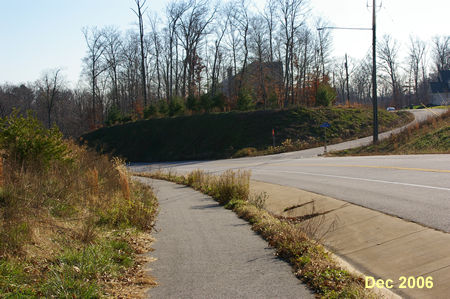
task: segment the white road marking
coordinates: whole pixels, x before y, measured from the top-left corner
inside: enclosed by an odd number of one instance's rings
[[[252,172],[270,172],[287,173],[300,174],[316,176],[328,177],[344,179],[372,182],[390,184],[407,186],[414,187],[432,189],[448,191],[450,191],[450,188],[440,187],[416,184],[397,182],[391,181],[387,181],[372,179],[368,179],[351,177],[334,175],[321,174],[305,172],[297,171],[290,171],[272,170],[252,169]]]

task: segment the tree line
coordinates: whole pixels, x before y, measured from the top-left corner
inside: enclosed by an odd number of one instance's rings
[[[139,118],[214,111],[281,108],[300,105],[306,106],[354,103],[371,104],[371,54],[360,60],[333,57],[331,31],[316,29],[327,26],[327,20],[313,17],[307,0],[267,0],[262,8],[255,8],[249,0],[236,0],[214,4],[206,0],[170,1],[162,15],[153,14],[146,0],[133,0],[130,6],[136,17],[136,29],[123,32],[115,26],[82,28],[87,50],[83,63],[82,84],[69,90],[59,68],[47,71],[33,84],[17,86],[6,85],[0,86],[0,114],[9,113],[13,106],[34,110],[48,126],[55,122],[66,133],[72,135],[107,124]],[[378,40],[378,57],[380,105],[402,107],[413,103],[426,102],[428,94],[428,81],[436,77],[438,70],[450,69],[450,36],[436,36],[430,41],[423,41],[411,36],[405,58],[400,56],[400,43],[387,34]]]

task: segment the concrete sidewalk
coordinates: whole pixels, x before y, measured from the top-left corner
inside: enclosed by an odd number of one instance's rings
[[[154,249],[151,255],[158,260],[149,264],[152,274],[160,285],[148,291],[150,298],[314,298],[312,292],[295,277],[289,264],[277,258],[273,249],[258,235],[251,230],[251,226],[232,212],[225,209],[208,196],[189,188],[172,183],[144,178],[135,178],[140,181],[152,185],[160,203],[160,212],[157,218]]]
[[[269,196],[266,202],[266,208],[273,213],[288,217],[293,217],[307,215],[313,213],[324,213],[307,221],[314,222],[320,226],[316,236],[321,237],[324,245],[334,253],[345,260],[357,270],[369,276],[385,280],[392,279],[394,287],[392,291],[406,298],[450,298],[450,234],[432,229],[369,209],[331,198],[289,187],[255,181],[251,181],[251,193],[257,193],[266,192]],[[408,288],[408,283],[405,284],[406,288],[399,288],[401,275],[407,278],[411,277],[410,284],[414,281],[418,283],[417,277],[432,277],[433,288]],[[323,236],[332,226],[333,229]]]

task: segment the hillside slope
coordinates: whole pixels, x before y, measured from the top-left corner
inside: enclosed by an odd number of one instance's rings
[[[425,122],[417,125],[387,139],[374,146],[372,145],[331,153],[331,155],[341,156],[350,155],[372,155],[401,154],[435,154],[439,153],[444,154],[450,154],[450,109],[447,112],[436,118],[430,118]]]
[[[323,130],[319,125],[326,121],[332,125],[328,130],[328,139],[335,142],[371,135],[372,125],[371,110],[359,108],[317,108],[311,109],[297,108],[288,110],[270,111],[235,112],[186,116],[145,120],[116,126],[103,128],[81,136],[85,142],[103,152],[110,152],[124,157],[131,161],[143,161],[147,162],[160,161],[190,160],[228,158],[242,148],[251,147],[262,150],[272,145],[272,129],[274,129],[277,145],[287,139],[303,141],[312,146],[317,144],[323,137]],[[412,116],[407,112],[391,113],[380,111],[380,129],[384,130],[404,124],[411,120]]]

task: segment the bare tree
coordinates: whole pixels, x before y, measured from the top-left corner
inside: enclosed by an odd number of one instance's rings
[[[269,41],[269,61],[272,62],[274,61],[273,44],[273,35],[276,30],[275,16],[276,12],[276,0],[268,0],[265,7],[263,16],[266,21],[268,33],[269,35],[268,39]]]
[[[141,75],[142,89],[144,100],[144,106],[147,106],[147,95],[146,72],[145,63],[146,59],[144,53],[144,33],[143,14],[144,14],[146,10],[145,6],[146,2],[146,0],[135,0],[136,6],[137,6],[137,10],[132,9],[138,18],[139,24],[140,47],[141,59]]]
[[[173,85],[174,73],[175,75],[175,93],[178,97],[179,93],[179,85],[178,62],[178,49],[177,28],[179,25],[180,18],[181,18],[193,3],[193,0],[186,1],[172,2],[167,6],[166,11],[168,22],[167,32],[168,40],[168,51],[167,55],[168,57],[167,82],[168,86],[167,90],[168,92],[167,96],[170,100],[173,96]],[[175,59],[175,64],[174,59],[173,48],[175,48],[176,52]],[[175,65],[175,72],[174,70],[174,66]]]
[[[265,80],[265,76],[263,66],[263,62],[267,60],[267,52],[268,48],[266,43],[267,39],[264,28],[265,21],[264,17],[260,16],[255,16],[250,19],[251,36],[250,34],[250,49],[252,53],[252,58],[258,62],[258,75],[259,89],[263,100],[265,110],[267,107],[267,96]]]
[[[413,38],[411,35],[410,39],[409,52],[408,58],[409,62],[410,73],[413,79],[415,97],[417,103],[419,99],[419,85],[421,77],[423,78],[426,74],[420,74],[421,70],[423,73],[424,71],[421,67],[424,63],[425,56],[426,50],[426,44],[422,41],[417,38]]]
[[[294,47],[294,38],[300,28],[304,23],[300,18],[306,7],[306,0],[278,0],[278,6],[280,13],[280,22],[284,40],[284,65],[285,69],[284,82],[285,87],[284,106],[287,107],[289,103],[289,96],[293,101],[293,84],[294,78],[293,69]]]
[[[51,116],[60,92],[63,87],[64,83],[60,73],[61,69],[57,68],[57,69],[46,71],[39,80],[36,81],[36,85],[38,90],[38,99],[43,102],[46,111],[47,117],[47,126],[50,128],[52,124]]]
[[[188,95],[193,95],[196,78],[195,79],[196,72],[195,70],[200,62],[198,54],[199,52],[199,45],[206,32],[206,28],[212,21],[216,11],[215,8],[211,13],[206,2],[197,2],[193,1],[188,12],[183,15],[180,19],[180,23],[178,36],[185,51],[185,57],[183,63],[183,72],[182,95],[184,99],[186,96],[186,85],[187,87]]]
[[[121,53],[123,61],[121,70],[120,75],[121,78],[120,87],[123,99],[122,108],[124,112],[129,112],[132,108],[140,92],[139,89],[140,84],[139,82],[141,78],[139,74],[141,70],[140,47],[140,41],[137,32],[130,31],[125,34],[126,38],[123,42],[122,53]]]
[[[359,103],[364,104],[370,103],[371,98],[372,82],[371,78],[372,70],[372,54],[368,53],[362,60],[360,60],[359,64],[352,76],[353,87],[356,92],[356,98]]]
[[[215,28],[215,32],[216,38],[214,42],[214,55],[212,69],[212,78],[211,92],[213,96],[216,95],[216,88],[218,83],[220,66],[220,58],[222,54],[221,47],[221,43],[227,29],[229,20],[230,20],[230,12],[225,10],[220,13],[225,17],[217,21]]]
[[[433,47],[434,61],[434,62],[436,66],[436,70],[438,71],[443,70],[449,70],[450,68],[450,36],[437,36],[433,38],[434,49]]]
[[[158,20],[157,20],[156,16],[153,18],[149,18],[149,21],[151,25],[152,30],[150,36],[151,42],[152,40],[153,45],[155,60],[156,71],[157,81],[157,100],[161,99],[161,62],[160,64],[162,47],[161,42],[161,38],[159,33],[157,29],[157,25],[156,24]]]
[[[318,32],[316,44],[318,56],[319,57],[318,61],[320,65],[320,72],[323,80],[324,80],[326,75],[326,65],[328,62],[328,58],[330,54],[331,50],[331,38],[329,30],[318,30]],[[319,17],[316,21],[316,28],[323,28],[330,25],[323,19]]]
[[[114,27],[105,27],[102,32],[104,36],[105,48],[104,54],[105,58],[105,62],[107,63],[109,73],[112,83],[112,91],[113,97],[112,101],[114,105],[119,106],[118,74],[120,65],[122,62],[121,51],[123,45],[119,30]]]
[[[235,10],[238,13],[234,14],[234,19],[238,26],[238,31],[242,38],[244,54],[242,65],[241,73],[239,83],[238,90],[239,92],[246,80],[246,71],[248,60],[248,55],[249,51],[248,47],[248,43],[249,27],[250,23],[249,16],[248,12],[249,10],[246,3],[246,0],[239,0],[236,4]]]
[[[100,75],[106,70],[105,66],[102,60],[103,54],[105,50],[104,44],[104,37],[101,31],[97,30],[97,27],[90,28],[83,28],[83,32],[86,42],[88,50],[87,55],[84,59],[84,62],[86,67],[86,71],[90,80],[91,89],[92,93],[92,124],[95,128],[97,118],[96,115],[96,111],[97,99],[96,95],[97,85],[97,80]],[[100,111],[101,113],[104,111]]]
[[[400,87],[399,73],[398,56],[399,46],[396,40],[392,39],[391,35],[384,35],[381,41],[378,45],[378,55],[380,62],[380,68],[387,77],[392,89],[392,95],[394,102],[400,101],[400,95],[401,91]]]
[[[233,21],[236,19],[237,12],[232,2],[229,2],[226,7],[226,12],[230,19],[228,23],[227,46],[231,47],[232,57],[232,62],[233,70],[231,75],[236,75],[238,71],[237,70],[237,63],[238,53],[240,46],[241,42],[237,24]]]

